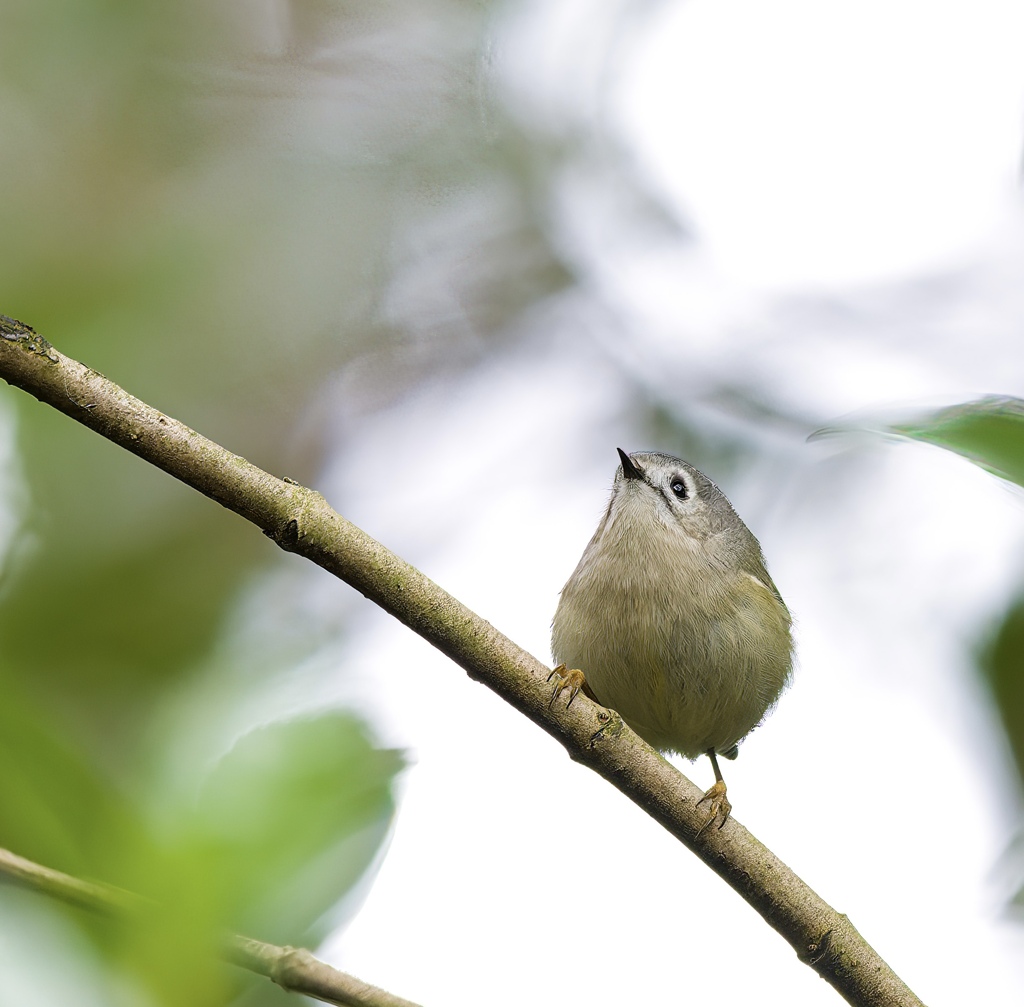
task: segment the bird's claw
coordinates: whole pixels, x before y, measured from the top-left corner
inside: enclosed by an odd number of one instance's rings
[[[546,681],[550,682],[555,678],[555,684],[548,704],[549,710],[557,699],[564,691],[569,690],[569,697],[566,707],[571,706],[573,701],[584,685],[585,679],[583,672],[577,669],[567,670],[565,665],[561,664],[552,670]]]
[[[696,804],[697,808],[706,801],[709,802],[710,813],[695,835],[699,836],[721,813],[721,821],[718,827],[722,828],[730,815],[732,807],[726,795],[726,786],[723,780],[717,780]]]

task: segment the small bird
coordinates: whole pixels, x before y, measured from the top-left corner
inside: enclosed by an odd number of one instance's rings
[[[692,760],[705,753],[711,761],[716,781],[697,804],[708,802],[710,813],[699,832],[721,815],[720,829],[732,811],[716,755],[734,759],[741,740],[763,721],[790,680],[794,660],[790,614],[766,568],[761,547],[717,485],[692,465],[672,455],[653,452],[626,453],[618,448],[620,460],[607,510],[562,593],[551,627],[555,685],[551,702],[568,689],[570,703],[581,688],[602,705],[614,709],[639,736],[659,751],[679,753]]]

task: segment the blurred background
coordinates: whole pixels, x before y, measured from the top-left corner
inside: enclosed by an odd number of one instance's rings
[[[1024,684],[1024,504],[1020,490],[940,448],[862,433],[811,439],[820,427],[873,428],[990,393],[1024,395],[1024,219],[1019,170],[1024,130],[1023,8],[1012,1],[578,0],[219,0],[201,3],[9,0],[0,14],[0,307],[150,403],[271,471],[315,486],[339,510],[545,661],[555,600],[602,514],[620,447],[681,454],[718,481],[757,536],[796,621],[799,661],[794,684],[727,774],[736,816],[856,926],[925,1003],[1020,1002],[1024,993]],[[63,870],[145,892],[165,906],[143,925],[91,920],[6,884],[0,890],[0,1001],[19,1005],[284,1004],[295,998],[206,958],[210,936],[227,926],[265,940],[308,944],[341,969],[424,1004],[742,1001],[803,1006],[841,1002],[743,902],[618,792],[567,759],[558,745],[349,588],[274,546],[248,525],[20,392],[0,394],[0,845]],[[705,762],[681,766],[702,788],[712,781]]]

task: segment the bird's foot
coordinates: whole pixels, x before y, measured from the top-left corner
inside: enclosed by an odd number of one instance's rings
[[[722,828],[730,815],[732,807],[726,795],[727,789],[723,780],[718,779],[697,803],[698,807],[705,802],[709,802],[710,813],[697,832],[698,837],[721,813],[721,821],[718,827]]]
[[[571,705],[576,696],[582,689],[589,694],[589,690],[585,689],[585,678],[583,672],[577,669],[567,670],[565,664],[561,664],[552,670],[547,680],[549,684],[554,678],[555,683],[548,706],[552,707],[555,701],[567,689],[569,693],[567,708]]]

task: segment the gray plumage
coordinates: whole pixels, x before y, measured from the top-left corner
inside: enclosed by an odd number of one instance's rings
[[[642,452],[627,456],[620,451],[623,462],[617,471],[607,511],[563,591],[552,625],[552,650],[557,663],[582,671],[597,701],[617,711],[639,735],[656,748],[694,758],[709,751],[735,757],[735,746],[764,719],[789,681],[792,668],[791,617],[765,566],[760,545],[716,485],[693,466],[668,454]]]

